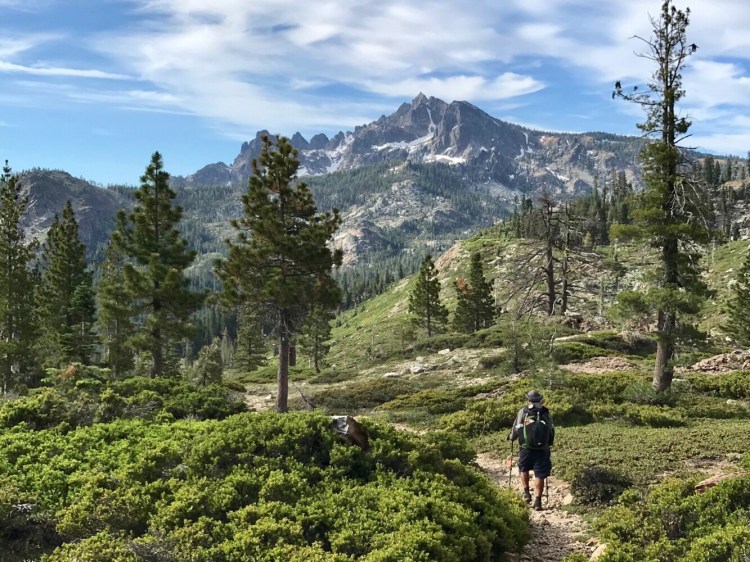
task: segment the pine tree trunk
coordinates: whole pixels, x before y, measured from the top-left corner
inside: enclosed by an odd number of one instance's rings
[[[279,362],[277,378],[277,387],[276,408],[277,412],[288,412],[288,384],[289,362],[290,346],[289,335],[287,331],[285,319],[286,318],[282,317],[282,324],[280,328],[279,343]]]
[[[674,350],[673,335],[675,320],[675,314],[659,311],[659,325],[660,335],[657,346],[653,383],[653,387],[658,392],[663,392],[667,390],[671,387],[673,376],[673,368],[670,363]]]
[[[297,362],[297,360],[296,345],[291,345],[290,343],[289,350],[289,367],[295,367]]]
[[[673,368],[670,363],[674,350],[674,336],[676,328],[676,312],[659,309],[657,322],[658,338],[653,383],[655,390],[661,392],[668,390],[671,386],[673,375]],[[678,281],[677,261],[679,246],[676,238],[670,238],[665,241],[662,251],[662,258],[665,269],[665,284],[672,287],[676,286]]]
[[[551,240],[548,240],[548,244],[546,250],[546,254],[545,276],[546,280],[548,301],[547,312],[549,316],[553,316],[556,297],[554,274],[553,251]]]

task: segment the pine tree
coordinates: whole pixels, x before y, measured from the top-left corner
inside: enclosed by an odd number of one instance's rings
[[[105,258],[101,266],[101,277],[97,287],[98,313],[97,330],[104,348],[102,360],[110,367],[113,377],[120,378],[131,370],[133,366],[133,351],[127,344],[128,340],[134,335],[134,328],[131,318],[132,312],[130,295],[125,286],[125,279],[124,268],[126,261],[126,255],[111,241],[105,252]]]
[[[743,347],[750,347],[750,252],[748,252],[745,257],[743,262],[736,275],[734,284],[731,285],[729,301],[727,305],[728,319],[725,326],[726,331]]]
[[[193,373],[193,378],[198,385],[205,386],[212,384],[221,384],[224,367],[221,351],[221,342],[220,338],[215,338],[212,342],[201,349],[198,354],[198,357],[195,363]]]
[[[437,272],[431,255],[427,254],[423,261],[413,289],[409,297],[409,311],[413,316],[413,321],[416,325],[426,329],[428,338],[432,336],[435,332],[441,330],[447,321],[448,315],[447,309],[440,302],[440,283],[437,277]]]
[[[299,342],[299,345],[302,350],[309,358],[316,373],[319,373],[324,358],[330,349],[329,341],[331,336],[331,323],[336,315],[331,311],[315,306],[305,321]]]
[[[230,336],[228,327],[225,325],[221,338],[221,356],[222,362],[226,367],[230,367],[234,365],[234,356],[236,351],[236,347],[235,343]]]
[[[233,361],[233,365],[237,368],[248,371],[252,371],[267,363],[267,355],[268,347],[262,332],[262,322],[257,313],[248,305],[239,306],[237,317],[238,325],[236,349]]]
[[[267,320],[272,320],[274,332],[278,339],[279,358],[276,406],[277,411],[287,412],[289,355],[290,345],[301,330],[305,319],[315,305],[327,310],[338,308],[342,294],[331,276],[332,269],[343,261],[341,250],[331,251],[328,245],[340,223],[338,209],[318,215],[310,190],[304,182],[295,183],[299,164],[296,151],[285,137],[279,137],[275,144],[265,135],[260,156],[253,162],[248,191],[242,198],[244,213],[233,225],[238,231],[237,241],[229,241],[228,258],[217,263],[216,270],[224,286],[224,300],[234,304],[251,306]]]
[[[90,363],[97,341],[97,335],[95,331],[96,309],[96,300],[94,292],[90,282],[81,282],[75,289],[71,298],[68,311],[68,315],[72,322],[71,329],[63,340],[63,348],[67,350],[72,360],[85,364]]]
[[[489,327],[494,323],[495,308],[492,296],[492,285],[485,280],[480,253],[472,253],[470,272],[468,282],[460,277],[455,283],[457,294],[457,305],[454,317],[454,329],[459,332],[470,333]]]
[[[138,319],[135,334],[128,343],[137,351],[148,352],[151,357],[150,376],[155,377],[171,373],[177,369],[178,347],[182,340],[193,333],[194,328],[190,320],[192,314],[203,302],[205,295],[191,290],[184,273],[194,260],[196,252],[188,250],[186,240],[180,237],[177,226],[182,217],[182,207],[172,205],[176,193],[168,187],[169,174],[164,171],[161,154],[155,152],[141,179],[141,187],[135,192],[136,205],[131,214],[120,211],[117,218],[117,229],[113,235],[113,242],[130,260],[124,266],[125,288],[131,300],[131,316]]]
[[[37,298],[37,310],[42,334],[41,349],[47,365],[56,367],[74,361],[89,364],[94,344],[94,335],[92,331],[95,313],[91,288],[92,276],[86,265],[85,246],[80,240],[77,221],[70,201],[66,201],[61,217],[56,215],[50,227],[41,257],[43,272]]]
[[[659,264],[651,287],[643,293],[621,293],[619,301],[634,310],[657,310],[657,349],[653,380],[654,388],[660,392],[670,388],[673,376],[672,358],[680,331],[679,315],[696,313],[706,293],[698,262],[699,256],[694,245],[709,241],[709,232],[705,218],[705,192],[690,176],[685,156],[678,145],[686,135],[691,123],[677,112],[677,105],[685,93],[682,87],[682,74],[687,59],[698,47],[687,42],[686,32],[689,22],[689,9],[683,12],[672,6],[672,0],[664,0],[659,18],[652,18],[653,36],[649,39],[640,38],[647,47],[643,57],[655,63],[657,67],[646,90],[642,92],[625,93],[618,82],[614,94],[644,107],[647,116],[645,122],[639,126],[647,135],[656,136],[642,154],[645,189],[638,197],[638,208],[633,211],[634,225],[615,228],[616,235],[647,240],[659,255]]]
[[[21,188],[17,176],[11,174],[11,170],[6,160],[0,180],[0,394],[4,394],[22,384],[30,382],[27,378],[33,367],[32,352],[37,336],[33,297],[34,277],[30,268],[34,255],[34,244],[26,243],[20,222],[28,203],[28,198],[21,195]]]

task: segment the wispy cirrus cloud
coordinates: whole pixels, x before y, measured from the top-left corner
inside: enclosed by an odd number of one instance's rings
[[[67,68],[48,66],[28,66],[7,62],[0,59],[0,73],[6,73],[23,74],[41,76],[54,76],[63,77],[86,78],[125,80],[128,76],[94,69],[85,69]]]

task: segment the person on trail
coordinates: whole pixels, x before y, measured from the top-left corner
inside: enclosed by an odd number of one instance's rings
[[[553,445],[555,431],[550,412],[543,404],[543,395],[535,389],[525,394],[529,403],[519,411],[508,439],[512,441],[518,440],[520,446],[518,465],[520,479],[523,489],[523,496],[527,504],[531,502],[529,471],[533,470],[535,478],[535,494],[533,508],[537,510],[542,510],[541,498],[544,491],[545,481],[550,474],[552,467],[550,449]]]

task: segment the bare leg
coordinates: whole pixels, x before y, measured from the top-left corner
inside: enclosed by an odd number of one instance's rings
[[[528,470],[524,472],[519,472],[520,481],[522,486],[524,490],[529,488],[529,481],[530,479]]]
[[[535,478],[535,496],[539,498],[541,498],[543,494],[544,490],[544,483],[545,483],[544,479],[539,478]],[[527,483],[528,481],[528,472],[527,474]]]

